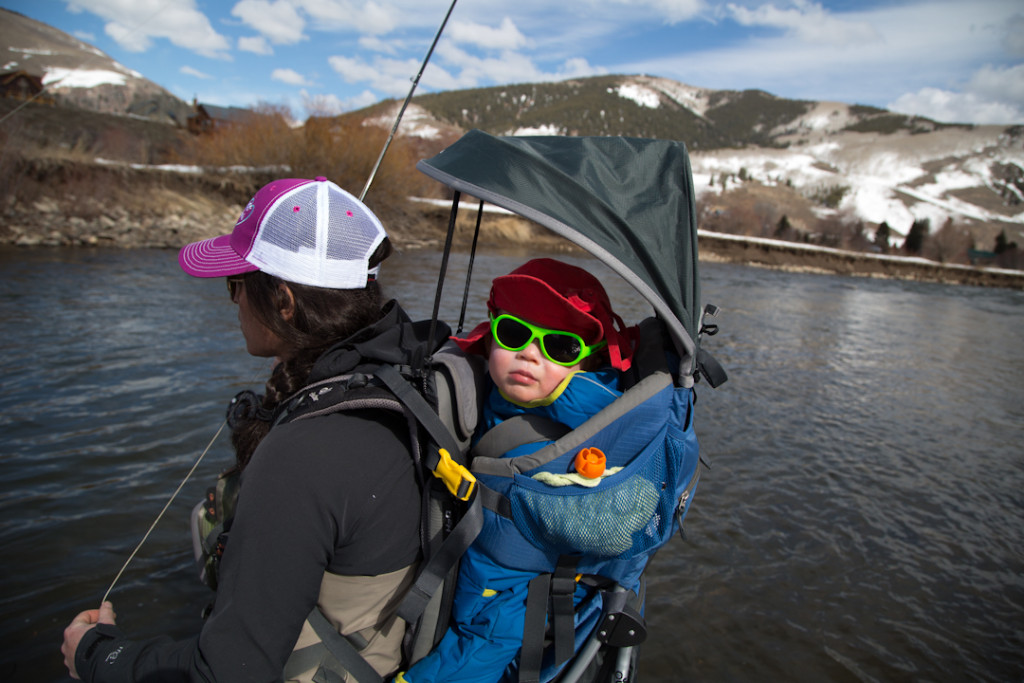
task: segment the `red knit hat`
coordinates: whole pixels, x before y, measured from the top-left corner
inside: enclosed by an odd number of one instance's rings
[[[504,312],[520,317],[541,327],[578,333],[589,346],[606,339],[611,365],[620,370],[628,370],[631,365],[633,328],[626,328],[621,319],[613,311],[606,292],[598,280],[585,270],[553,259],[539,258],[527,262],[507,275],[498,277],[493,281],[487,305],[492,315]],[[490,322],[478,324],[465,338],[452,338],[465,352],[483,355],[485,350],[484,342],[490,335]]]

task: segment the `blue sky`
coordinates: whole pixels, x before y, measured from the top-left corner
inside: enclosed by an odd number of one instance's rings
[[[783,97],[867,104],[946,121],[981,123],[1024,123],[1024,2],[1017,0],[888,1],[738,0],[734,3],[687,0],[459,0],[416,93],[596,75],[645,73],[711,89],[761,89]],[[336,113],[361,107],[389,97],[404,98],[451,1],[443,0],[0,0],[0,4],[74,35],[183,98],[221,105],[250,106],[261,102],[288,106],[299,120],[309,113]]]

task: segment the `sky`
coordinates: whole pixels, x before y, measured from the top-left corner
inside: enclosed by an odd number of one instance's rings
[[[416,94],[609,74],[647,74],[715,90],[760,89],[784,98],[865,104],[946,122],[989,124],[1024,123],[1024,3],[1019,0],[882,1],[866,0],[738,0],[732,3],[703,0],[457,0],[416,89]],[[284,105],[300,120],[311,114],[336,114],[408,94],[452,2],[445,0],[0,0],[0,5],[56,27],[88,43],[185,100],[225,106]]]

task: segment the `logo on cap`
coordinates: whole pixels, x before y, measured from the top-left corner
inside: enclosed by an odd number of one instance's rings
[[[249,218],[252,214],[255,208],[255,197],[250,200],[244,209],[242,213],[236,222],[236,225],[240,224]]]

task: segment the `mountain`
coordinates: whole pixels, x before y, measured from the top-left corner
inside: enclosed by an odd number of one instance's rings
[[[943,123],[861,105],[784,99],[760,90],[729,91],[700,88],[658,77],[620,75],[571,80],[559,83],[524,84],[421,95],[413,99],[420,110],[417,127],[429,130],[443,126],[482,129],[495,134],[619,135],[683,140],[690,150],[696,193],[713,220],[725,203],[734,206],[746,198],[748,219],[758,224],[756,234],[774,231],[783,216],[809,234],[819,220],[861,221],[874,227],[885,221],[897,236],[905,234],[916,220],[928,220],[934,230],[951,220],[980,230],[985,247],[1004,228],[1013,238],[1024,237],[1024,126],[979,126]],[[433,127],[423,124],[428,115],[437,121]],[[779,211],[788,206],[793,214]]]
[[[98,49],[61,31],[13,11],[0,8],[0,45],[5,47],[6,62],[0,65],[0,73],[20,71],[42,78],[48,94],[54,96],[60,104],[103,113],[127,115],[182,125],[193,110],[190,105],[140,74],[120,64]]]
[[[399,133],[409,139],[420,158],[433,155],[473,127],[497,134],[616,135],[673,139],[685,142],[690,150],[701,227],[759,237],[784,236],[825,245],[863,248],[880,223],[889,226],[891,244],[899,245],[914,223],[927,221],[933,234],[948,226],[978,249],[989,249],[999,233],[1024,245],[1024,126],[978,126],[939,122],[855,104],[784,99],[760,90],[713,90],[646,75],[611,75],[549,83],[519,84],[417,95],[405,113]],[[30,116],[15,117],[0,134],[37,144],[49,141],[96,156],[151,164],[181,157],[192,137],[182,131],[191,106],[88,44],[12,11],[0,9],[0,42],[11,56],[0,72],[22,70],[43,77],[59,106],[35,106]],[[389,100],[341,117],[390,130],[402,102]],[[16,100],[0,100],[0,116],[14,107]]]

